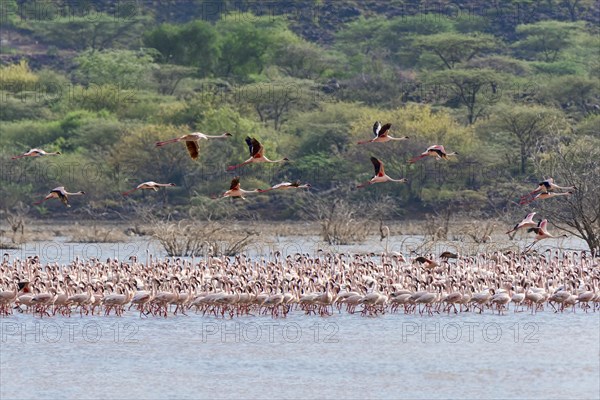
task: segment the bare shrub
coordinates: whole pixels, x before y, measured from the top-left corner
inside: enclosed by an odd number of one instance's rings
[[[26,228],[27,222],[26,215],[29,209],[29,207],[20,202],[16,206],[11,209],[5,209],[4,214],[9,228],[12,233],[10,239],[12,243],[2,243],[1,246],[5,248],[16,248],[20,245],[27,242],[29,238],[26,234]]]
[[[382,197],[368,204],[360,203],[350,203],[347,199],[350,191],[340,193],[336,190],[337,196],[313,196],[309,204],[303,208],[302,213],[308,219],[319,223],[323,240],[330,245],[346,245],[364,242],[371,230],[374,221],[379,220],[385,216],[389,216],[390,211],[394,209],[393,200],[388,197]]]
[[[106,209],[102,207],[95,207],[94,203],[90,204],[81,208],[81,212],[86,214],[86,221],[79,224],[77,226],[71,233],[70,241],[80,243],[113,243],[122,241],[126,239],[126,236],[118,228],[110,227],[106,227],[106,224],[100,219],[109,215]]]
[[[220,255],[232,256],[242,252],[250,243],[253,237],[258,235],[259,233],[255,231],[228,228],[224,225],[216,222],[208,221],[195,222],[188,220],[183,220],[178,222],[157,222],[152,226],[153,236],[163,247],[169,256],[222,256]]]

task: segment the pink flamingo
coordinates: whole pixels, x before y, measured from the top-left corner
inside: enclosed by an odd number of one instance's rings
[[[406,178],[398,179],[393,179],[386,175],[384,169],[384,165],[381,161],[374,157],[370,157],[371,161],[373,164],[375,171],[375,176],[369,181],[364,183],[357,186],[357,188],[361,188],[371,184],[377,183],[392,182],[396,182],[405,183],[408,181]]]
[[[533,212],[528,214],[527,215],[522,221],[515,225],[513,229],[505,233],[509,234],[523,228],[530,228],[535,227],[539,224],[533,220],[533,219],[537,212]]]
[[[26,157],[38,157],[52,155],[59,155],[62,153],[58,152],[47,152],[41,149],[34,148],[30,150],[29,151],[17,156],[13,156],[12,159],[18,159]]]
[[[227,167],[228,171],[238,168],[250,163],[278,163],[282,162],[289,161],[286,157],[278,160],[271,160],[263,155],[264,149],[262,145],[254,138],[253,138],[247,136],[245,140],[248,146],[251,157],[247,160],[240,164]]]
[[[199,157],[199,140],[220,139],[224,139],[233,135],[227,132],[220,135],[208,135],[198,132],[194,132],[180,137],[171,139],[164,141],[160,141],[155,143],[155,147],[161,147],[167,144],[178,142],[185,141],[186,146],[189,154],[192,159],[195,160]]]
[[[169,183],[165,184],[157,183],[153,181],[150,181],[139,184],[136,188],[122,193],[125,197],[126,196],[138,190],[151,190],[158,191],[159,186],[160,187],[172,187],[177,186],[173,183]]]
[[[277,190],[298,189],[302,189],[306,188],[307,189],[311,188],[311,184],[301,184],[299,180],[294,181],[290,183],[291,182],[285,182],[277,184],[269,188],[264,190],[262,189],[258,189],[258,192],[262,193],[267,192],[273,190]]]
[[[409,163],[414,163],[420,159],[430,156],[436,158],[436,160],[443,159],[448,159],[448,156],[455,156],[459,154],[455,152],[447,153],[443,145],[434,145],[427,148],[427,150],[420,155],[413,158],[409,160]]]
[[[370,140],[363,141],[359,141],[358,144],[374,143],[375,142],[383,143],[391,141],[400,141],[409,139],[409,137],[407,136],[396,138],[388,135],[388,132],[392,125],[388,123],[382,126],[380,121],[376,121],[373,127],[374,138]]]
[[[63,186],[55,188],[43,199],[32,204],[38,205],[49,199],[59,198],[62,203],[67,207],[72,207],[68,202],[68,196],[75,195],[83,195],[86,193],[83,191],[73,193],[67,192]]]

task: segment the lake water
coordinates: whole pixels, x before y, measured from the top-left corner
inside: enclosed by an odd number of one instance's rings
[[[600,313],[567,312],[560,314],[548,312],[493,315],[489,313],[423,316],[388,314],[379,317],[339,314],[324,318],[304,315],[296,310],[285,319],[251,316],[224,320],[198,315],[141,319],[132,310],[123,317],[57,317],[42,320],[21,314],[0,319],[0,399],[40,398],[82,399],[121,398],[165,399],[170,398],[370,398],[556,399],[561,398],[596,399],[600,398]]]
[[[126,261],[130,256],[137,256],[139,261],[145,262],[147,255],[162,258],[168,255],[157,240],[149,238],[133,238],[128,241],[116,243],[83,243],[69,242],[67,237],[55,237],[54,240],[31,242],[24,244],[18,249],[6,249],[0,248],[0,252],[23,259],[29,256],[38,255],[42,263],[51,263],[68,264],[77,257],[87,259],[94,257],[103,261],[116,258]],[[334,252],[369,253],[373,252],[379,255],[386,250],[386,240],[381,241],[373,236],[361,244],[330,246],[317,236],[287,236],[285,237],[260,237],[245,249],[245,253],[252,257],[268,257],[275,251],[280,251],[284,257],[288,255],[298,253],[316,255],[319,250]],[[521,236],[513,241],[506,240],[506,236],[501,236],[498,241],[485,244],[470,243],[455,241],[439,241],[435,244],[424,245],[424,237],[414,235],[392,236],[387,244],[388,252],[396,251],[408,256],[413,250],[420,254],[427,252],[438,254],[444,251],[459,251],[463,254],[474,254],[478,252],[510,249],[518,251],[533,242],[531,237]],[[541,252],[548,248],[559,248],[571,250],[587,250],[587,243],[577,238],[550,239],[538,244],[533,248]]]
[[[55,317],[41,320],[30,315],[17,314],[0,319],[0,399],[43,398],[83,399],[114,398],[166,399],[171,398],[394,398],[453,398],[486,399],[509,398],[546,399],[567,398],[600,399],[600,312],[585,314],[578,309],[576,313],[555,314],[551,312],[508,314],[504,316],[471,314],[422,316],[391,314],[375,317],[339,314],[324,318],[304,315],[296,310],[283,320],[262,316],[248,316],[226,320],[197,315],[142,319],[132,310],[123,317]],[[144,262],[147,254],[164,257],[165,251],[155,242],[138,239],[123,243],[68,243],[63,237],[51,241],[30,243],[17,250],[5,250],[14,257],[40,256],[42,262],[68,263],[76,257],[118,258],[124,260],[135,254]],[[361,245],[328,247],[316,237],[276,238],[249,246],[248,253],[255,257],[268,257],[271,251],[280,250],[284,256],[298,252],[314,254],[319,250],[381,253],[386,244],[375,238]],[[389,241],[388,250],[406,253],[422,244],[420,237],[394,237]],[[571,240],[560,242],[562,248],[586,249],[583,243]],[[439,243],[432,251],[454,250],[455,243]]]

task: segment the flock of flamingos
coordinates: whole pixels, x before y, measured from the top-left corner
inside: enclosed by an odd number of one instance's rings
[[[105,263],[95,259],[86,261],[77,259],[65,266],[40,264],[37,256],[25,260],[11,259],[6,253],[0,267],[0,284],[13,289],[0,292],[0,315],[8,316],[15,311],[39,316],[104,315],[122,315],[133,307],[141,318],[193,313],[223,318],[238,316],[270,314],[274,319],[295,312],[325,316],[343,312],[372,316],[396,312],[425,314],[470,312],[503,313],[507,311],[535,313],[544,309],[556,312],[595,312],[600,310],[600,270],[598,261],[586,253],[549,251],[542,253],[517,254],[497,252],[468,257],[444,251],[436,262],[433,255],[409,261],[400,255],[358,255],[317,252],[315,256],[297,253],[283,258],[279,252],[272,253],[268,259],[251,259],[242,254],[235,257],[212,257],[198,261],[168,258],[154,261],[150,254],[144,263],[132,257],[126,262],[108,259]]]
[[[399,253],[378,256],[319,253],[315,256],[297,254],[283,258],[277,251],[267,259],[253,260],[244,256],[185,260],[168,258],[154,261],[149,254],[144,264],[133,257],[126,261],[75,260],[69,265],[41,265],[38,256],[20,260],[5,254],[0,269],[0,286],[7,290],[0,292],[0,315],[7,316],[16,311],[42,317],[56,315],[122,315],[134,306],[140,317],[177,315],[191,312],[220,317],[269,314],[273,317],[283,317],[292,311],[324,316],[339,312],[372,316],[388,312],[421,313],[495,312],[502,314],[512,306],[514,312],[532,312],[547,309],[555,312],[600,310],[600,271],[598,260],[584,253],[548,251],[544,253],[495,253],[466,256],[445,252],[437,258],[432,254],[407,260]],[[576,188],[559,186],[550,178],[539,183],[536,189],[521,198],[521,205],[554,197],[571,195]],[[184,141],[191,159],[199,158],[199,141],[229,138],[232,134],[208,135],[197,132],[155,143],[157,147]],[[259,189],[248,191],[241,188],[238,176],[220,198],[233,197],[245,198],[245,194],[311,187],[298,181],[281,183],[264,190]],[[523,229],[537,234],[527,251],[540,240],[555,237],[547,231],[547,219],[536,221],[533,211],[506,234]],[[254,138],[246,137],[250,158],[240,164],[227,167],[233,170],[252,163],[281,163],[289,159],[270,160],[264,154],[264,147]],[[373,139],[357,143],[382,143],[409,139],[389,136],[391,125],[376,122],[373,127]],[[375,172],[373,178],[357,187],[386,182],[406,182],[406,179],[393,179],[386,174],[382,160],[371,157]],[[428,156],[443,161],[456,154],[434,144],[408,162],[413,163]],[[69,208],[69,196],[84,195],[83,191],[70,193],[61,185],[36,204],[57,198]],[[148,181],[122,194],[126,196],[138,190],[157,190],[174,184]],[[61,154],[33,149],[12,159]]]

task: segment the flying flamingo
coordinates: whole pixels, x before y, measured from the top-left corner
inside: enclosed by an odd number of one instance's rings
[[[444,159],[448,160],[448,156],[455,156],[459,154],[455,152],[447,153],[443,145],[434,145],[427,148],[427,150],[420,155],[413,158],[409,160],[409,163],[414,163],[420,159],[429,156],[437,158],[435,160]]]
[[[263,155],[264,147],[254,138],[246,137],[245,142],[247,143],[251,157],[247,160],[240,164],[227,167],[228,171],[238,168],[250,163],[278,163],[282,162],[289,161],[286,157],[278,160],[270,160]]]
[[[233,178],[231,182],[231,185],[229,190],[225,192],[221,198],[230,197],[239,197],[245,200],[244,194],[245,196],[245,194],[258,192],[258,189],[252,190],[254,191],[249,191],[241,189],[240,184],[240,177],[238,176],[234,178]]]
[[[38,205],[42,203],[47,200],[55,198],[59,198],[62,203],[67,207],[72,207],[68,202],[68,196],[75,195],[83,195],[86,193],[83,191],[73,193],[67,192],[63,186],[59,187],[55,188],[43,199],[37,202],[33,203],[34,205]]]
[[[425,264],[425,268],[431,269],[437,267],[439,264],[433,260],[431,260],[425,257],[421,256],[418,257],[414,260],[422,264]]]
[[[121,193],[125,196],[126,196],[138,190],[151,190],[158,191],[159,186],[160,187],[170,187],[177,186],[173,183],[169,183],[165,184],[157,183],[152,181],[148,181],[140,184],[135,188],[131,190]]]
[[[29,151],[17,156],[13,156],[12,159],[18,159],[26,157],[38,157],[52,155],[59,155],[62,153],[58,152],[47,152],[41,149],[34,148],[30,150]]]
[[[361,188],[371,184],[377,183],[392,182],[397,182],[404,183],[408,181],[406,178],[398,179],[393,179],[386,175],[384,169],[384,165],[381,161],[374,157],[370,157],[371,161],[373,164],[375,171],[375,176],[369,181],[364,183],[357,186],[357,188]]]
[[[533,220],[533,219],[537,212],[533,212],[528,214],[527,215],[522,221],[515,225],[513,229],[505,233],[509,234],[523,228],[531,228],[535,227],[539,224]]]
[[[524,201],[522,200],[520,203],[520,205],[528,204],[534,201],[547,199],[555,197],[572,195],[575,192],[571,191],[568,191],[570,192],[545,192],[539,193],[532,198]]]
[[[406,136],[399,138],[395,138],[387,134],[392,125],[388,123],[382,126],[380,121],[376,121],[373,127],[374,138],[370,140],[363,141],[359,141],[358,144],[363,144],[376,142],[383,143],[391,141],[400,141],[410,139]]]
[[[521,197],[520,203],[521,205],[530,203],[538,198],[540,194],[548,194],[551,192],[558,190],[568,190],[572,195],[572,191],[577,189],[576,186],[563,187],[555,184],[553,178],[548,178],[538,184],[537,188],[528,194]],[[552,195],[548,197],[553,197]],[[537,196],[536,193],[539,193]]]
[[[531,227],[529,231],[534,231],[536,234],[536,236],[533,243],[527,247],[525,251],[527,251],[533,247],[537,242],[543,239],[550,238],[569,237],[565,234],[559,236],[555,236],[551,234],[546,230],[547,224],[547,220],[545,219],[540,222],[540,223],[538,227],[532,228]]]
[[[156,142],[155,145],[157,147],[161,147],[167,144],[172,143],[178,142],[185,141],[186,146],[190,156],[194,160],[198,159],[199,154],[199,140],[220,139],[224,139],[233,135],[227,132],[220,135],[208,135],[198,132],[194,132],[180,137],[163,141]]]
[[[291,182],[285,182],[277,184],[273,186],[268,189],[262,190],[264,189],[258,189],[258,192],[262,193],[267,192],[273,190],[278,190],[297,189],[301,189],[305,188],[307,189],[311,188],[311,184],[301,184],[299,180],[294,181],[290,183]]]

